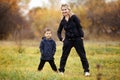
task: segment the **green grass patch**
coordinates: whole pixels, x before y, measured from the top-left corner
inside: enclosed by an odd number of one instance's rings
[[[0,80],[97,80],[98,76],[99,78],[100,76],[101,80],[119,80],[120,78],[119,74],[120,72],[120,57],[119,59],[120,53],[120,42],[93,42],[85,42],[85,48],[87,56],[90,66],[90,70],[91,76],[89,77],[85,77],[83,73],[83,70],[80,59],[77,54],[74,48],[72,48],[71,52],[68,58],[66,65],[66,70],[63,76],[57,73],[53,72],[49,64],[47,62],[45,65],[43,71],[39,72],[37,69],[39,62],[40,58],[39,45],[38,46],[39,42],[28,44],[24,42],[22,46],[23,51],[20,53],[18,50],[19,46],[18,48],[16,45],[10,44],[9,42],[5,43],[5,42],[1,45],[0,46]],[[62,43],[57,43],[57,50],[55,56],[55,62],[58,68],[59,68],[60,59],[62,52]],[[9,46],[7,45],[5,44],[9,44]],[[99,65],[99,67],[96,66]],[[34,43],[35,45],[33,45]],[[102,75],[99,75],[100,74]]]

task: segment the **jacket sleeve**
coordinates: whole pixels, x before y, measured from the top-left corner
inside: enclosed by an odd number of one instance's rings
[[[40,46],[39,46],[41,54],[45,53],[44,52],[44,45],[43,41],[41,41]]]
[[[62,41],[63,38],[62,37],[61,33],[63,28],[62,21],[61,21],[59,25],[59,27],[57,31],[57,35],[60,41]]]
[[[53,55],[54,55],[56,51],[56,44],[54,40],[53,42],[53,51],[52,49],[53,53],[52,51]]]
[[[79,18],[75,15],[74,14],[74,19],[73,19],[79,32],[80,32],[81,37],[84,37],[84,33],[82,29],[82,24],[81,26]]]

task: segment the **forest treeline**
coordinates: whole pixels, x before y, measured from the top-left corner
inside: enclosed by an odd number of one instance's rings
[[[29,11],[26,16],[25,14],[24,16],[24,12],[22,12],[22,9],[25,9],[25,6],[27,6],[29,2],[29,0],[0,0],[0,40],[8,39],[12,40],[21,39],[38,39],[42,37],[44,28],[48,27],[52,29],[53,33],[53,37],[57,40],[57,37],[56,32],[59,25],[59,23],[62,17],[61,13],[60,8],[56,8],[55,2],[51,0],[51,4],[55,4],[53,6],[49,8],[43,7],[37,7],[30,10]],[[106,3],[104,0],[85,0],[83,5],[82,3],[81,5],[81,0],[77,0],[77,2],[75,3],[71,3],[70,1],[70,5],[71,7],[73,12],[79,17],[85,33],[85,39],[89,40],[90,39],[104,39],[119,40],[120,38],[120,2],[119,0]],[[21,1],[24,1],[24,5],[20,5]]]

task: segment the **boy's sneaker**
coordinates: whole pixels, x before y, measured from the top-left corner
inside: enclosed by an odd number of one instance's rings
[[[85,76],[90,76],[90,73],[89,72],[85,72]]]
[[[58,71],[53,71],[56,73],[58,73]]]

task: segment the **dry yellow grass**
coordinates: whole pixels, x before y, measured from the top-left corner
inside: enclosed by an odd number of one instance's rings
[[[14,42],[0,42],[1,43],[0,46],[0,80],[98,80],[97,78],[101,77],[100,78],[100,80],[119,80],[120,78],[119,74],[120,70],[120,57],[119,59],[120,53],[120,42],[93,42],[85,42],[85,47],[87,55],[88,60],[90,65],[90,69],[91,75],[90,77],[86,77],[84,76],[82,66],[79,58],[74,48],[72,49],[67,62],[66,66],[66,70],[63,76],[52,71],[52,70],[49,64],[47,62],[45,65],[43,71],[39,72],[37,70],[37,66],[38,68],[40,54],[39,51],[39,42],[23,42],[22,49],[23,47],[23,51],[20,53],[18,52],[18,48]],[[62,48],[62,43],[57,43],[57,49],[55,57],[55,62],[58,68],[59,68],[59,63],[62,52],[61,50]]]

